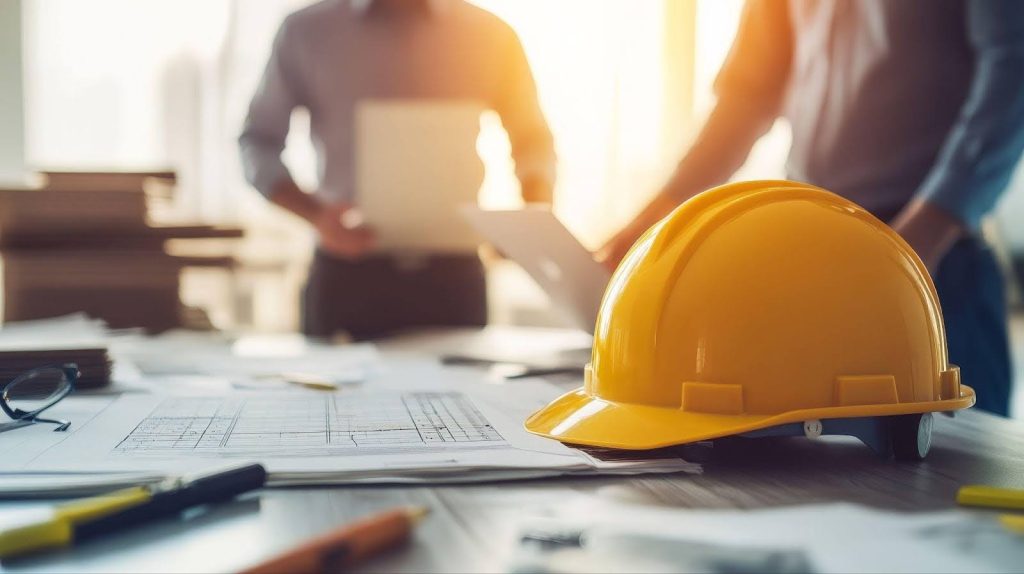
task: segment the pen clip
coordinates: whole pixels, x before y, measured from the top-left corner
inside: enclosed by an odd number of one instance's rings
[[[186,477],[180,476],[171,477],[147,487],[151,494],[159,494],[179,490],[192,482],[192,480]]]

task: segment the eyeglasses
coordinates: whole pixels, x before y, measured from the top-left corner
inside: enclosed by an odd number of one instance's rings
[[[71,425],[70,421],[57,420],[40,418],[39,415],[73,392],[80,374],[77,364],[70,364],[44,366],[24,373],[6,384],[0,394],[0,407],[14,422],[0,425],[0,432],[38,422],[56,424],[55,431],[65,431]]]

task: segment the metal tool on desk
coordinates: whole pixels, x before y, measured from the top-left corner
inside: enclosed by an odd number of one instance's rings
[[[280,572],[322,573],[338,571],[403,544],[409,540],[413,527],[428,514],[429,509],[425,507],[408,507],[389,511],[366,518],[323,535],[243,572],[243,574],[274,574]]]
[[[796,548],[750,545],[730,545],[638,532],[593,530],[552,521],[536,524],[522,532],[508,571],[518,573],[586,572],[593,571],[681,572],[725,573],[732,572],[790,574],[815,572],[805,552]]]
[[[175,515],[189,508],[226,501],[246,492],[260,488],[265,484],[267,473],[262,465],[252,464],[195,477],[171,479],[155,485],[128,488],[100,496],[74,501],[56,507],[48,519],[23,525],[0,532],[0,559],[63,547],[164,517]]]

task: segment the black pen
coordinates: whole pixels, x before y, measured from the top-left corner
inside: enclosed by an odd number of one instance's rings
[[[0,531],[0,559],[60,548],[164,517],[174,516],[189,508],[226,501],[246,492],[265,486],[267,473],[261,465],[253,464],[193,477],[173,478],[152,486],[138,486],[119,490],[99,496],[77,500],[56,506],[46,519],[22,524]]]
[[[84,541],[161,518],[178,515],[185,510],[204,505],[228,501],[241,494],[264,487],[268,474],[262,465],[252,464],[190,479],[177,479],[154,485],[152,498],[146,503],[128,508],[75,526],[74,533],[75,542]]]

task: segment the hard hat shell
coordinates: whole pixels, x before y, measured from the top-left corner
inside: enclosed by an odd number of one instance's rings
[[[963,409],[975,404],[974,390],[960,383],[959,369],[948,362],[941,311],[935,289],[923,262],[897,233],[855,203],[817,187],[789,181],[753,181],[720,186],[690,199],[640,237],[614,273],[603,299],[595,331],[593,354],[582,388],[564,395],[526,420],[527,431],[566,442],[612,448],[647,449],[711,439],[806,420],[894,415]]]

